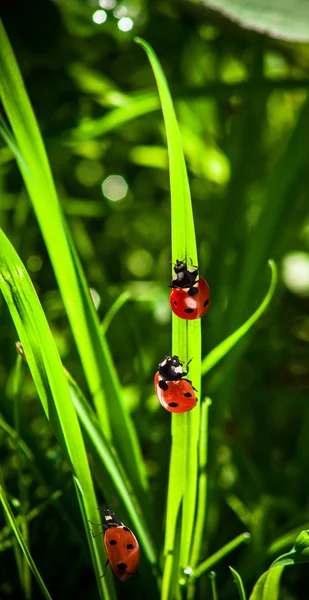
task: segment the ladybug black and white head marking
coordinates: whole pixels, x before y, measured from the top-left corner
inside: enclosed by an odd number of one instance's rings
[[[184,288],[193,288],[194,284],[197,283],[198,271],[199,273],[197,266],[190,271],[187,266],[187,264],[183,261],[176,260],[176,264],[174,266],[174,271],[176,275],[168,286],[173,288],[177,287]]]
[[[104,526],[107,529],[114,527],[124,526],[123,525],[123,523],[118,519],[113,511],[109,509],[103,509],[104,517],[105,521]]]
[[[175,381],[180,380],[183,376],[187,374],[188,371],[183,371],[183,362],[179,360],[178,356],[175,355],[171,357],[167,357],[159,363],[158,367],[158,371],[161,377],[166,381]]]

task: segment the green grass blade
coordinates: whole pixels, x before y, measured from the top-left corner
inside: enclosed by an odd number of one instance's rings
[[[207,479],[208,481],[207,469],[208,447],[207,448],[208,438],[208,425],[209,409],[211,405],[211,401],[210,398],[205,398],[201,405],[200,433],[199,450],[199,468],[198,491],[197,511],[192,548],[192,551],[190,559],[190,566],[194,569],[199,559],[202,542],[205,534],[206,506],[207,506]]]
[[[198,443],[200,407],[196,407],[191,413],[172,415],[172,443],[166,521],[165,556],[173,549],[175,538],[177,518],[182,498],[183,504],[180,555],[180,565],[184,568],[188,566],[193,534],[196,504],[198,465]],[[181,138],[174,107],[166,79],[160,64],[152,48],[143,40],[135,39],[145,50],[153,70],[157,85],[164,119],[168,146],[171,197],[172,259],[174,263],[178,259],[192,259],[193,264],[197,264],[197,253],[190,191]],[[200,391],[201,353],[201,329],[200,320],[187,322],[173,315],[172,326],[172,352],[185,361],[193,357],[190,375],[194,386]],[[171,581],[164,575],[165,591]],[[174,596],[174,589],[169,590],[170,597]]]
[[[150,563],[155,564],[157,560],[155,548],[148,529],[146,521],[139,506],[138,501],[130,484],[121,468],[120,462],[115,452],[104,437],[95,414],[92,408],[87,401],[79,387],[70,374],[66,370],[66,374],[69,382],[71,394],[79,419],[88,437],[92,444],[92,448],[97,454],[100,460],[104,465],[131,519],[134,530],[139,540]]]
[[[242,543],[250,541],[251,537],[249,533],[247,532],[241,534],[225,545],[218,551],[216,552],[207,559],[200,564],[193,572],[192,577],[197,578],[201,576],[204,572],[210,570],[216,564],[221,560],[228,554],[241,545]]]
[[[146,502],[145,489],[146,481],[143,464],[133,424],[126,412],[117,376],[106,341],[101,333],[98,318],[93,305],[85,278],[70,235],[66,226],[56,192],[42,138],[12,50],[2,24],[0,22],[0,93],[6,113],[14,134],[18,151],[16,157],[37,217],[55,273],[85,373],[89,388],[92,394],[101,425],[107,437],[111,439],[111,428],[114,435],[114,441],[129,478],[145,504]]]
[[[18,526],[15,518],[12,512],[4,491],[0,484],[0,500],[7,518],[11,526],[15,536],[26,560],[28,565],[37,581],[43,595],[47,600],[51,600],[51,597],[43,580],[29,551],[22,534]]]
[[[278,276],[276,264],[273,260],[269,260],[268,264],[271,270],[271,280],[268,291],[264,299],[256,311],[252,314],[250,318],[215,348],[202,360],[202,375],[207,373],[237,344],[240,339],[246,335],[251,328],[263,314],[269,305],[273,297],[276,288]]]
[[[30,369],[38,394],[47,417],[50,421],[57,439],[66,455],[73,472],[78,480],[83,493],[84,509],[88,519],[95,521],[98,517],[96,499],[83,439],[75,409],[72,403],[68,386],[63,370],[59,355],[37,296],[28,274],[17,254],[2,231],[0,231],[0,288],[10,311]],[[108,584],[108,580],[101,580],[102,569],[101,560],[105,555],[103,542],[99,537],[93,540],[88,537],[91,552],[94,560],[94,567],[101,598],[113,599],[113,588]]]
[[[211,571],[209,575],[211,582],[212,596],[212,600],[218,600],[218,596],[216,582],[216,572],[212,571]]]
[[[125,291],[117,298],[108,311],[105,316],[102,322],[101,327],[102,330],[105,335],[112,321],[118,312],[126,302],[128,302],[131,298],[131,294],[127,291]]]
[[[239,595],[240,600],[246,600],[246,595],[244,585],[242,580],[238,572],[231,567],[229,567],[230,570],[233,576],[234,581],[236,584],[236,585]]]

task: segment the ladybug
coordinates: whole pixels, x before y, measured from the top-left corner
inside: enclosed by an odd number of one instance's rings
[[[199,273],[198,268],[192,265],[193,270],[188,270],[186,262],[177,260],[174,269],[176,275],[168,286],[172,288],[170,296],[170,305],[174,313],[180,318],[188,320],[193,320],[202,317],[208,310],[210,303],[210,292],[208,284],[203,277],[197,278]]]
[[[138,541],[132,531],[127,527],[118,519],[113,511],[109,509],[103,509],[105,521],[102,525],[104,529],[104,542],[108,558],[106,562],[104,572],[102,576],[104,576],[109,562],[115,574],[120,580],[125,581],[131,577],[135,572],[138,566],[140,558],[140,553]]]
[[[190,380],[183,378],[188,374],[190,360],[186,365],[186,371],[183,370],[183,362],[179,360],[178,356],[175,355],[171,357],[167,357],[160,362],[158,366],[158,370],[154,378],[154,384],[157,397],[162,406],[169,412],[178,413],[183,413],[195,408],[197,401],[194,391],[196,391]]]

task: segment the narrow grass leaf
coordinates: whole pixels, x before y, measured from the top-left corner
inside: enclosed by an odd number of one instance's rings
[[[2,504],[4,511],[18,542],[18,543],[33,574],[36,579],[44,597],[48,600],[51,600],[51,597],[43,580],[29,551],[28,547],[18,526],[15,518],[12,512],[8,501],[5,492],[0,484],[0,500]]]
[[[243,337],[248,333],[251,328],[263,314],[269,305],[273,297],[276,287],[278,278],[276,265],[273,260],[269,260],[268,264],[271,270],[271,279],[268,291],[264,299],[258,308],[244,324],[242,325],[215,348],[202,360],[202,375],[208,373],[241,339]]]
[[[233,578],[237,588],[240,600],[246,600],[246,595],[244,585],[242,580],[241,577],[238,572],[231,567],[229,567],[230,570],[233,576]]]
[[[146,505],[147,501],[145,492],[146,478],[135,431],[123,404],[121,390],[108,346],[100,330],[99,322],[82,269],[60,207],[41,135],[14,56],[3,26],[0,21],[0,92],[2,101],[16,141],[12,148],[18,149],[16,157],[37,217],[55,273],[85,373],[89,388],[92,394],[101,425],[108,439],[113,437],[129,478]]]
[[[231,552],[242,544],[242,543],[250,541],[251,537],[248,532],[244,532],[225,545],[219,550],[199,565],[193,572],[192,577],[198,578],[206,571],[210,570],[216,564]]]
[[[0,287],[11,314],[29,366],[38,394],[47,417],[50,421],[59,443],[66,455],[73,472],[78,480],[83,494],[84,508],[89,520],[97,520],[97,504],[83,439],[75,409],[72,403],[68,386],[58,352],[36,293],[28,274],[24,266],[5,235],[0,230]],[[99,539],[90,540],[90,548],[94,561],[94,567],[101,598],[112,600],[114,596],[112,585],[108,586],[108,580],[101,580],[102,568],[101,559],[105,554],[103,541]]]
[[[180,564],[183,568],[188,565],[192,541],[196,504],[198,464],[199,406],[190,413],[172,415],[172,441],[166,521],[165,556],[173,550],[177,519],[182,499],[183,503],[180,556]],[[160,64],[152,48],[144,40],[135,39],[145,50],[153,70],[158,89],[165,125],[169,159],[171,203],[172,249],[172,260],[190,259],[197,265],[197,253],[190,191],[181,138],[176,116],[167,81]],[[200,391],[201,331],[200,320],[187,322],[173,315],[172,324],[172,352],[185,361],[193,357],[192,366],[190,376],[195,387]],[[176,594],[175,589],[170,589],[170,598]],[[164,577],[165,585],[168,578]]]

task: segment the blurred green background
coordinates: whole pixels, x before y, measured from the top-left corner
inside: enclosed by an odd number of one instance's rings
[[[273,303],[246,340],[204,378],[202,394],[212,397],[210,413],[209,506],[202,560],[244,530],[252,533],[252,542],[232,554],[216,568],[219,598],[236,598],[228,563],[240,572],[248,591],[274,558],[291,547],[299,530],[309,527],[308,503],[309,415],[308,394],[309,372],[309,220],[308,207],[309,155],[308,151],[309,109],[307,98],[309,79],[309,45],[276,39],[243,29],[194,2],[131,0],[97,0],[18,1],[2,7],[1,15],[15,53],[45,141],[59,195],[101,319],[123,291],[130,295],[109,326],[107,337],[142,448],[151,487],[151,527],[162,546],[170,444],[170,415],[162,410],[153,392],[153,377],[160,359],[170,352],[171,322],[167,285],[170,278],[170,210],[166,144],[162,118],[149,62],[132,38],[138,34],[152,44],[164,68],[176,106],[190,178],[201,272],[208,280],[212,294],[212,307],[203,321],[203,356],[250,316],[265,294],[269,280],[267,258],[274,258],[279,266],[279,283]],[[30,377],[25,369],[24,376],[21,433],[35,457],[36,470],[25,464],[26,505],[29,511],[38,506],[30,524],[30,545],[41,574],[56,598],[98,597],[83,533],[74,525],[80,518],[67,467],[42,412]],[[87,388],[43,240],[11,151],[2,142],[0,148],[1,178],[0,223],[26,265],[37,290],[65,366],[87,393]],[[0,428],[1,478],[17,507],[16,450],[3,424],[13,425],[12,374],[15,363],[15,330],[1,297]],[[0,598],[23,598],[18,581],[11,534],[0,530]],[[135,579],[117,587],[120,598],[158,598],[144,562]],[[305,599],[306,565],[286,570],[281,587],[283,600]],[[207,574],[198,583],[197,598],[205,598],[211,589]],[[34,583],[32,598],[40,598],[40,592]],[[111,507],[117,512],[117,497]]]

